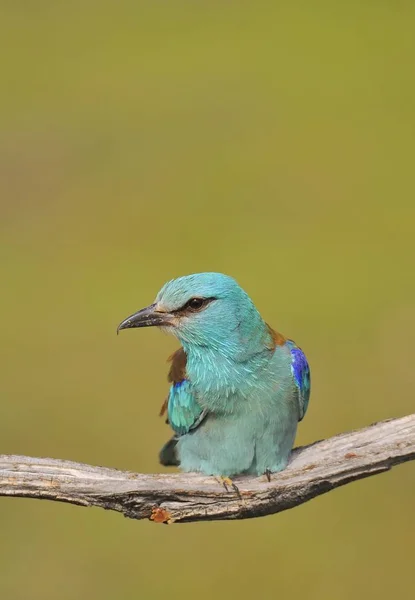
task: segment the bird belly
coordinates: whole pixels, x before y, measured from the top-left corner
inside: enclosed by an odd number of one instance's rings
[[[182,470],[201,472],[207,475],[226,476],[230,477],[245,473],[261,475],[267,471],[276,472],[284,469],[287,464],[294,441],[297,427],[297,416],[287,405],[285,410],[276,410],[275,405],[272,412],[264,410],[259,414],[250,412],[231,415],[209,415],[199,428],[179,438],[177,445],[177,452]]]
[[[254,363],[235,365],[217,372],[190,370],[189,375],[192,379],[198,403],[208,412],[205,420],[195,429],[179,438],[176,448],[181,468],[185,471],[196,471],[211,475],[231,477],[242,473],[262,474],[267,471],[276,472],[286,468],[294,442],[299,418],[298,395],[291,373],[291,355],[289,349],[279,346],[270,360],[269,355],[257,357]]]

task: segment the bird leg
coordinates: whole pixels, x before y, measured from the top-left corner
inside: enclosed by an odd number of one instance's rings
[[[239,489],[236,485],[229,477],[219,476],[217,477],[215,477],[215,478],[219,484],[223,486],[228,493],[229,491],[229,487],[230,489],[230,486],[241,499],[241,494]]]
[[[271,478],[272,472],[271,473],[270,469],[266,469],[264,474],[266,477],[268,482],[271,482]]]

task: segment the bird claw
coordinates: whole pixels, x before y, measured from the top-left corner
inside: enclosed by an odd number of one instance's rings
[[[229,487],[232,487],[233,483],[231,479],[229,477],[217,476],[219,477],[215,477],[215,478],[219,484],[223,486],[227,492],[229,491]]]
[[[271,482],[271,478],[272,472],[268,469],[266,469],[264,473],[264,475],[265,475],[268,482]]]
[[[233,481],[228,477],[218,476],[220,477],[215,477],[219,484],[223,486],[228,493],[231,487],[240,498],[241,496],[239,489]]]

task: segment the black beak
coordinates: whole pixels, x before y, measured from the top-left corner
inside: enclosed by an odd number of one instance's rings
[[[155,326],[165,326],[171,324],[171,317],[170,313],[158,312],[155,309],[156,304],[153,304],[131,315],[120,323],[117,328],[117,335],[121,329]]]

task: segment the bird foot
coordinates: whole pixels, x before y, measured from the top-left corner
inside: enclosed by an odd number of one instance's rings
[[[272,473],[270,469],[266,469],[264,473],[265,476],[268,482],[271,482],[271,477]]]
[[[228,477],[218,476],[220,477],[215,477],[215,478],[219,484],[223,486],[227,492],[229,492],[229,488],[231,488],[236,492],[239,497],[241,497],[241,495],[239,489],[233,481]]]

